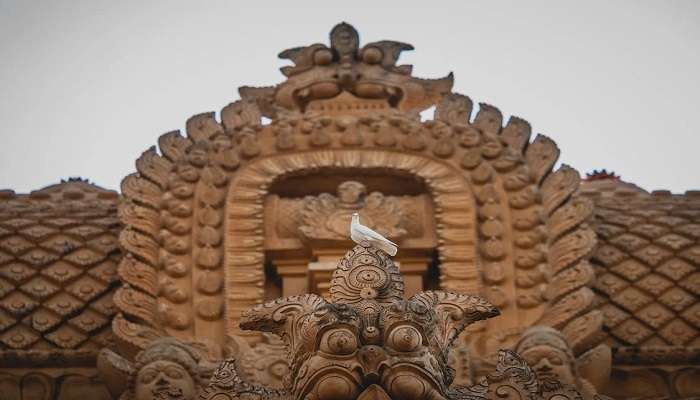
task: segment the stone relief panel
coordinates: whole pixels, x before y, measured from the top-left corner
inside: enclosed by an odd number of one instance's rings
[[[266,197],[264,204],[266,262],[270,263],[281,280],[281,290],[284,295],[301,294],[308,291],[328,297],[328,288],[332,271],[350,241],[347,235],[352,213],[359,212],[363,223],[395,241],[400,241],[402,249],[399,261],[407,275],[408,293],[413,294],[422,291],[427,283],[428,269],[434,261],[434,250],[437,245],[432,203],[428,194],[393,196],[374,190],[368,193],[367,186],[361,182],[349,180],[339,183],[336,189],[337,194],[323,193],[298,197],[290,197],[273,194]],[[322,186],[324,176],[309,176],[304,180],[308,190],[313,190],[313,186]],[[398,182],[391,176],[381,175],[374,178],[374,185],[380,182],[387,186]],[[267,297],[272,299],[270,286],[266,284]],[[400,192],[399,187],[394,187],[393,192]]]
[[[309,196],[303,199],[300,215],[302,224],[298,228],[304,237],[310,239],[319,239],[342,240],[346,239],[351,214],[358,211],[369,228],[376,228],[380,234],[393,238],[400,238],[407,234],[404,220],[406,216],[400,199],[392,196],[388,197],[379,192],[366,193],[366,187],[362,183],[354,181],[348,181],[341,184],[338,188],[337,197],[326,193],[316,196]]]
[[[368,192],[365,184],[354,181],[345,181],[338,186],[336,194],[324,193],[297,198],[282,197],[278,195],[270,195],[265,202],[266,219],[271,220],[266,225],[270,232],[266,234],[266,249],[281,249],[298,247],[310,242],[322,245],[330,243],[344,244],[348,242],[347,234],[352,213],[359,212],[363,223],[388,237],[404,242],[411,237],[415,243],[417,239],[423,239],[425,247],[434,247],[436,244],[431,234],[434,225],[427,214],[432,208],[427,202],[428,198],[424,196],[388,196],[379,191]],[[386,181],[391,183],[391,178],[387,176]]]

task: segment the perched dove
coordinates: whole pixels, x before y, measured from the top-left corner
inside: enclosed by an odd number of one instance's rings
[[[353,213],[352,216],[350,228],[350,234],[351,238],[354,242],[359,244],[364,241],[368,242],[373,246],[384,251],[391,256],[395,256],[398,248],[396,244],[392,242],[373,230],[361,224],[359,220],[359,213]]]

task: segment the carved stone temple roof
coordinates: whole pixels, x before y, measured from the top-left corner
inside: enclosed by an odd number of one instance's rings
[[[700,349],[700,248],[700,193],[691,191],[683,195],[673,195],[664,191],[650,193],[618,180],[585,182],[582,186],[583,194],[593,198],[595,205],[593,225],[599,239],[599,245],[593,259],[597,277],[595,289],[599,300],[598,308],[603,311],[609,343],[618,348],[634,347],[641,348],[661,347],[668,349],[659,353],[678,354],[678,349],[671,351],[672,347],[686,347],[682,352],[697,354]],[[605,184],[604,190],[593,190],[590,183]]]
[[[5,190],[0,195],[0,352],[6,357],[14,350],[96,350],[109,344],[112,338],[110,323],[115,310],[111,296],[116,280],[116,267],[119,256],[117,237],[120,226],[116,213],[118,194],[101,188],[85,181],[71,179],[24,196]]]
[[[187,120],[185,130],[165,133],[136,159],[135,171],[122,180],[121,195],[76,178],[24,195],[0,190],[0,399],[5,387],[16,386],[17,399],[38,399],[28,375],[50,377],[56,389],[73,388],[66,376],[80,372],[85,380],[104,396],[45,395],[41,400],[94,399],[151,400],[159,380],[135,378],[168,355],[194,381],[171,377],[172,384],[185,384],[192,400],[220,360],[234,355],[237,361],[222,363],[208,394],[251,399],[355,399],[419,398],[492,399],[515,387],[525,397],[602,399],[595,392],[632,399],[647,389],[638,383],[651,382],[665,398],[694,398],[700,350],[700,191],[675,196],[665,191],[648,192],[608,171],[595,171],[584,179],[566,163],[555,168],[561,152],[552,138],[533,133],[529,122],[517,117],[506,119],[498,108],[481,102],[476,113],[471,98],[452,92],[452,74],[436,80],[413,77],[411,66],[397,64],[401,52],[413,49],[409,44],[384,40],[361,45],[356,30],[344,22],[331,30],[329,45],[315,44],[282,51],[284,81],[272,87],[240,87],[240,98],[217,112],[200,113]],[[399,244],[396,260],[364,243],[345,254],[350,215],[356,211],[367,225]],[[584,396],[535,377],[558,363],[556,374]],[[106,347],[117,357],[98,359],[96,350]],[[425,120],[419,112],[435,106],[434,118]],[[180,392],[160,394],[183,400]]]

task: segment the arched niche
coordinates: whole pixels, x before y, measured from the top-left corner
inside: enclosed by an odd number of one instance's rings
[[[514,116],[504,126],[501,112],[484,103],[472,119],[473,101],[452,91],[453,75],[431,80],[412,77],[412,66],[396,64],[402,51],[413,48],[405,43],[383,40],[360,47],[358,34],[349,24],[340,24],[332,31],[329,46],[318,44],[286,50],[279,55],[293,62],[281,69],[287,80],[273,87],[239,89],[242,99],[223,108],[218,121],[212,113],[198,114],[186,122],[186,137],[172,131],[158,138],[159,150],[149,149],[136,161],[136,173],[124,178],[120,217],[125,227],[119,238],[125,254],[118,270],[123,285],[113,297],[119,311],[112,328],[122,344],[136,350],[162,334],[222,346],[226,334],[246,335],[236,327],[241,312],[265,298],[265,200],[273,185],[293,175],[346,169],[412,176],[424,183],[434,211],[434,230],[439,269],[439,286],[444,290],[481,294],[501,310],[501,316],[475,326],[462,337],[477,357],[511,345],[525,328],[537,323],[561,330],[578,353],[587,350],[599,342],[602,317],[593,308],[593,271],[587,261],[595,245],[595,233],[586,225],[592,210],[590,202],[577,196],[580,175],[567,165],[552,171],[560,152],[553,140],[541,135],[530,141],[530,124]],[[418,114],[435,105],[435,119],[421,122]],[[266,126],[261,123],[263,115],[271,121]]]
[[[540,135],[529,144],[529,124],[514,118],[501,128],[501,115],[496,108],[484,105],[473,121],[444,118],[446,108],[464,106],[464,96],[450,94],[444,98],[436,120],[421,122],[408,113],[375,114],[369,126],[365,118],[337,116],[325,117],[322,123],[305,113],[272,120],[272,124],[261,126],[258,119],[242,120],[234,126],[218,122],[212,114],[199,114],[188,121],[186,138],[173,131],[159,138],[160,153],[151,148],[137,160],[137,173],[125,178],[120,215],[125,227],[120,240],[126,254],[120,267],[120,278],[125,284],[114,297],[121,314],[113,322],[118,338],[137,347],[162,334],[223,344],[225,334],[239,334],[236,321],[241,312],[264,298],[264,201],[271,187],[287,178],[322,171],[377,171],[415,177],[426,185],[435,211],[435,231],[442,289],[482,294],[500,307],[503,316],[476,327],[465,339],[481,353],[513,340],[524,328],[537,322],[563,329],[584,349],[597,324],[596,315],[587,313],[593,300],[588,287],[592,274],[586,260],[596,240],[585,223],[590,214],[589,204],[574,195],[580,178],[569,166],[552,173],[551,169],[559,153],[552,141]],[[256,107],[242,101],[234,104],[243,110]],[[478,334],[488,327],[490,335]]]
[[[355,212],[360,214],[361,223],[376,230],[389,239],[400,244],[400,253],[394,258],[404,277],[406,298],[425,290],[438,287],[437,256],[437,241],[434,203],[425,182],[411,172],[385,168],[345,168],[336,165],[310,171],[305,170],[293,171],[276,178],[270,186],[264,200],[265,298],[269,300],[283,296],[299,295],[309,292],[319,294],[327,298],[332,273],[341,257],[354,245],[347,234],[351,216]]]

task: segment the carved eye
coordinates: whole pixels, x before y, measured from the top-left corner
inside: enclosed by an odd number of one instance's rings
[[[148,368],[143,370],[142,371],[139,375],[141,375],[139,379],[141,383],[146,384],[150,383],[151,382],[156,378],[158,374],[156,370],[152,368]]]
[[[381,50],[375,47],[369,47],[362,52],[362,58],[365,63],[372,64],[376,64],[380,62],[382,58],[383,54]]]
[[[559,356],[554,355],[549,358],[549,360],[552,365],[558,366],[563,365],[563,361],[562,360]]]
[[[387,340],[387,345],[397,351],[404,352],[410,352],[415,351],[421,346],[421,334],[417,329],[411,326],[402,326],[392,330]]]
[[[165,371],[166,374],[169,378],[174,379],[182,379],[184,376],[183,371],[178,367],[168,367]]]
[[[282,378],[289,372],[289,368],[286,362],[282,361],[279,361],[274,363],[268,367],[268,372],[273,376],[277,378]]]
[[[316,65],[327,65],[331,63],[333,56],[331,52],[329,50],[325,49],[321,49],[317,51],[316,51],[313,56],[314,62]]]
[[[332,354],[341,355],[347,355],[353,353],[358,347],[357,339],[353,333],[346,329],[338,329],[325,332],[321,340],[319,348],[321,351]]]

